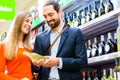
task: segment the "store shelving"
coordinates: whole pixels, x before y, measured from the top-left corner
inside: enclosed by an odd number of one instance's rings
[[[112,61],[116,58],[120,57],[120,52],[115,52],[111,53],[103,55],[90,58],[88,58],[88,63],[89,65],[93,65],[97,64],[106,63]]]
[[[87,39],[91,37],[90,35],[94,36],[102,34],[116,29],[118,25],[118,15],[120,15],[120,9],[115,9],[117,10],[114,10],[99,17],[95,18],[95,19],[88,22],[82,25],[78,26],[78,29],[79,27],[82,31],[84,35],[85,39]]]

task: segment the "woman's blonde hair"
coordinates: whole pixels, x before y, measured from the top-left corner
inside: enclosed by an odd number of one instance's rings
[[[31,14],[28,12],[21,12],[17,13],[17,14],[14,19],[10,27],[10,29],[7,36],[6,41],[7,41],[6,44],[5,56],[7,60],[10,60],[14,58],[12,57],[14,57],[16,52],[18,48],[19,36],[20,36],[21,28],[22,25],[26,17],[30,16],[31,18]],[[23,44],[24,48],[26,48],[32,51],[33,49],[31,44],[30,43],[30,31],[29,33],[24,35],[23,40]]]

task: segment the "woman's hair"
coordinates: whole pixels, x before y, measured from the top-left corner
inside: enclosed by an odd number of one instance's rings
[[[23,23],[25,20],[25,18],[29,16],[32,17],[30,13],[28,12],[21,12],[17,13],[10,27],[10,29],[6,38],[6,42],[7,40],[6,45],[5,55],[6,59],[10,60],[14,58],[12,57],[14,57],[17,50],[18,50],[18,46],[19,38],[21,31],[21,27]],[[32,51],[33,49],[31,44],[30,43],[30,31],[29,33],[24,35],[23,40],[23,44],[24,48],[26,48]]]

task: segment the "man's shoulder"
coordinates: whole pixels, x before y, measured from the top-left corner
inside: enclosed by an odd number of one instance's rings
[[[70,31],[74,32],[81,31],[81,29],[79,28],[70,27],[69,30]]]

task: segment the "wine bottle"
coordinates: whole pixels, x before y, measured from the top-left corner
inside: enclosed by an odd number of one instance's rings
[[[81,19],[81,25],[86,23],[86,19],[85,10],[83,7],[81,14],[82,18]]]
[[[100,16],[104,14],[105,14],[105,8],[104,10],[103,0],[100,0],[100,4],[98,10],[98,16]]]
[[[94,76],[93,80],[99,80],[97,72],[97,70],[95,70],[94,74],[95,72],[95,78]]]
[[[112,38],[111,33],[108,33],[108,38],[106,43],[105,44],[105,51],[106,55],[108,53],[110,53],[114,51],[114,44]]]
[[[46,60],[47,58],[43,56],[36,53],[31,53],[31,54],[25,51],[24,50],[23,54],[29,57],[32,61],[36,61],[42,59]]]
[[[117,52],[117,37],[115,32],[114,35],[114,52]]]
[[[72,28],[73,26],[72,24],[73,16],[71,13],[68,13],[68,23]]]
[[[82,73],[82,78],[83,76],[82,80],[86,80],[87,78],[86,72],[84,70]]]
[[[105,44],[104,39],[104,35],[101,35],[101,41],[98,45],[98,54],[101,55],[105,54]]]
[[[109,70],[109,75],[108,80],[114,80],[114,78],[113,69],[111,67]]]
[[[108,80],[106,73],[106,71],[107,70],[103,69],[103,75],[101,79],[102,80]]]
[[[88,40],[88,44],[87,51],[87,57],[90,58],[91,57],[91,53],[92,49],[91,46],[91,42],[92,41]]]
[[[90,71],[89,70],[87,76],[88,74],[88,76],[87,80],[92,80]]]
[[[115,58],[115,62],[114,75],[114,80],[118,80],[118,74],[117,76],[118,70],[118,58]]]
[[[64,21],[67,25],[68,23],[68,17],[67,13],[64,13]]]
[[[92,6],[93,6],[91,9],[91,13],[92,11],[91,15],[91,19],[96,19],[94,18],[98,17],[98,11],[96,5],[96,1],[94,1]]]
[[[118,80],[120,80],[120,58],[118,58],[118,68],[117,66],[118,69],[117,74]]]
[[[92,53],[91,51],[92,57],[98,56],[98,47],[97,42],[97,38],[95,36],[94,41],[94,43],[92,45]]]
[[[118,21],[117,34],[117,48],[119,52],[120,50],[120,16],[118,16]]]
[[[79,10],[79,16],[78,14],[79,23],[79,27],[81,25],[82,13],[81,15],[82,11],[83,10]]]
[[[110,0],[106,0],[105,5],[105,13],[107,13],[113,10],[113,5],[111,1]]]
[[[91,14],[90,9],[91,11],[90,6],[89,4],[87,8],[88,9],[86,15],[86,22],[89,22],[91,19]]]
[[[80,21],[78,17],[79,15],[79,11],[75,11],[77,12],[73,12],[73,23],[74,27],[78,27],[80,23]]]

